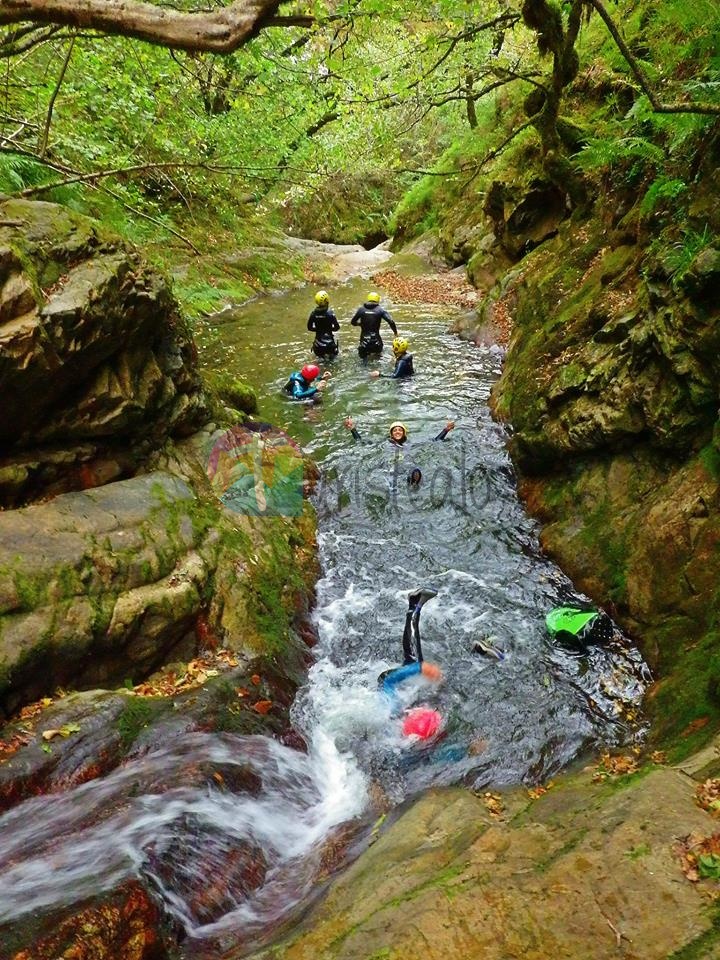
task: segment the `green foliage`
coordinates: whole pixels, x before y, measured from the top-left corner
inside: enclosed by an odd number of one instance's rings
[[[710,879],[720,881],[720,855],[709,853],[707,854],[701,854],[698,859],[698,872],[702,878]]]
[[[706,224],[701,233],[687,227],[683,231],[683,238],[660,251],[659,257],[666,271],[670,277],[673,288],[678,289],[689,271],[696,257],[702,250],[713,242],[714,235]]]
[[[117,724],[123,747],[127,750],[137,738],[141,732],[149,723],[156,711],[152,703],[146,698],[134,696],[128,696],[126,704],[118,719]]]
[[[659,175],[649,186],[639,206],[640,212],[645,215],[652,213],[657,207],[673,201],[686,192],[688,188],[684,180],[665,175]]]
[[[613,169],[620,165],[637,162],[642,165],[660,165],[666,157],[664,151],[650,141],[640,137],[623,137],[616,139],[591,138],[581,149],[576,159],[576,163],[580,169],[586,172],[602,169]]]

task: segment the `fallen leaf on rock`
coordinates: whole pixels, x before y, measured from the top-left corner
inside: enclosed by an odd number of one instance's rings
[[[502,815],[504,810],[504,806],[500,796],[489,792],[487,792],[483,795],[482,799],[490,815],[495,818],[500,818]]]
[[[697,786],[696,791],[696,801],[699,806],[715,816],[720,815],[720,779],[716,778],[710,778]]]
[[[261,677],[257,674],[253,674],[250,679],[253,684],[258,686],[261,682]]]
[[[628,775],[635,773],[638,769],[638,757],[625,755],[613,756],[609,754],[603,754],[598,763],[592,778],[592,782],[602,782],[611,777],[616,777]]]
[[[269,712],[273,705],[272,701],[268,700],[261,700],[252,705],[252,709],[261,714],[266,714]]]
[[[69,723],[60,728],[54,729],[49,729],[42,732],[41,736],[44,741],[50,741],[56,737],[59,736],[66,738],[72,734],[80,731],[79,725],[75,723]]]
[[[681,869],[689,881],[695,883],[702,879],[720,881],[720,834],[714,834],[707,838],[693,833],[678,841],[673,847],[673,853],[679,858]]]
[[[241,687],[235,689],[238,697],[244,697],[248,696],[250,692],[247,688]]]
[[[552,780],[545,785],[538,785],[537,787],[528,789],[528,794],[530,798],[534,800],[538,799],[549,791],[554,785]]]

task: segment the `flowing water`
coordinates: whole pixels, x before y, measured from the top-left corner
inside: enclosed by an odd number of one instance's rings
[[[610,649],[593,648],[582,657],[551,645],[545,633],[544,614],[555,605],[578,599],[564,575],[538,551],[537,530],[518,501],[503,429],[492,421],[486,401],[502,360],[499,349],[473,347],[445,333],[451,309],[392,305],[400,331],[411,339],[417,374],[411,381],[370,380],[371,369],[391,370],[390,350],[381,361],[359,362],[347,318],[364,297],[367,283],[355,280],[334,292],[333,303],[342,322],[340,357],[329,366],[334,376],[320,403],[292,403],[281,392],[288,374],[310,359],[305,319],[313,304],[307,290],[260,300],[208,322],[206,363],[240,372],[260,387],[263,418],[295,435],[320,464],[322,474],[315,493],[323,576],[318,587],[316,660],[293,708],[294,722],[310,744],[307,756],[261,737],[194,734],[162,750],[134,759],[110,775],[60,795],[30,800],[0,818],[0,922],[80,901],[138,875],[163,905],[183,939],[183,957],[239,956],[299,910],[316,889],[328,854],[324,844],[348,821],[371,823],[372,804],[396,803],[434,784],[466,783],[477,789],[543,781],[593,747],[634,743],[643,731],[635,716],[643,688],[643,664],[636,650],[619,638]],[[402,705],[429,704],[443,715],[443,734],[429,745],[410,744],[401,734],[401,720],[377,688],[377,675],[402,661],[401,638],[409,590],[430,584],[438,593],[423,609],[421,627],[425,657],[442,667],[442,683],[409,682],[401,692]],[[251,777],[253,787],[224,791],[211,782],[194,783],[184,772],[204,762]],[[395,419],[408,424],[410,442],[398,450],[387,441],[387,427]],[[480,638],[505,651],[501,661],[472,651]],[[424,472],[420,489],[409,488],[405,476],[414,465]],[[352,415],[363,439],[356,443],[342,421]],[[432,439],[449,419],[457,426],[444,442]]]

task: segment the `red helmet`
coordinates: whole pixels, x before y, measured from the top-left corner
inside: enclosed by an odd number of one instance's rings
[[[314,364],[306,364],[300,371],[302,377],[307,381],[312,381],[318,377],[320,373],[320,368]]]

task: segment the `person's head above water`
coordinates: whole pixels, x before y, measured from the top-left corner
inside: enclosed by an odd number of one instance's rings
[[[372,291],[367,295],[366,302],[370,303],[379,304],[380,302],[380,295],[376,291]]]
[[[306,364],[300,371],[301,376],[307,381],[310,382],[314,381],[320,374],[320,368],[314,364]]]
[[[405,443],[407,439],[407,427],[401,421],[395,421],[390,425],[389,432],[389,438],[393,443],[400,444]]]
[[[320,307],[327,307],[329,304],[329,297],[328,293],[324,290],[319,290],[315,295],[315,300],[316,304]]]
[[[395,337],[392,343],[392,348],[396,357],[399,357],[409,349],[410,345],[409,341],[405,338],[401,337]]]

